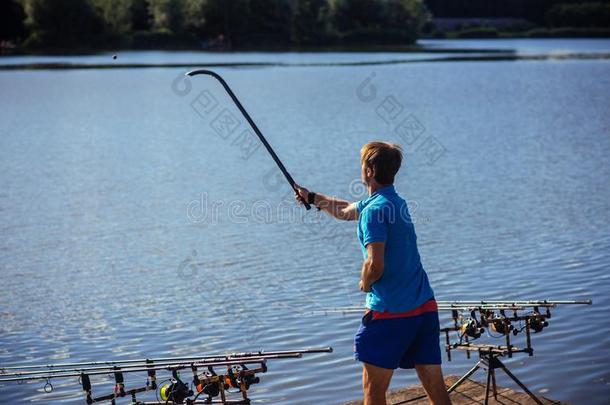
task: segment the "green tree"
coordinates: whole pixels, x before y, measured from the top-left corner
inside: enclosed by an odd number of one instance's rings
[[[431,18],[422,0],[387,0],[383,12],[383,16],[384,26],[388,28],[402,33],[408,38],[416,40],[418,34],[426,22]]]
[[[586,3],[610,4],[608,0],[603,1],[579,0],[467,0],[425,0],[425,4],[435,17],[479,18],[484,17],[504,17],[521,18],[537,24],[544,25],[546,21],[553,24],[573,24],[579,19],[576,15],[590,7]],[[584,5],[583,9],[578,10],[578,5]],[[567,9],[562,6],[572,4]],[[590,26],[587,22],[583,26]],[[573,18],[571,21],[563,20]],[[595,20],[593,16],[589,16]]]
[[[372,28],[379,27],[382,21],[381,17],[383,12],[382,1],[376,0],[337,0],[334,5],[334,10],[333,21],[336,28],[342,32],[357,30],[365,28]]]
[[[132,0],[132,2],[129,10],[131,18],[131,29],[134,31],[146,31],[150,30],[151,26],[151,15],[148,0]]]
[[[226,43],[230,47],[233,45],[238,44],[241,38],[246,35],[248,28],[249,4],[249,0],[207,0],[203,8],[203,13],[205,24],[203,32],[206,36],[215,38],[221,35],[225,38]]]
[[[558,4],[552,7],[546,14],[546,22],[552,27],[576,27],[581,28],[610,27],[610,3],[592,2],[593,3],[573,4]]]
[[[181,0],[150,0],[150,8],[152,16],[153,28],[158,31],[167,32],[175,34],[183,32],[184,8],[184,2]]]
[[[250,0],[247,30],[248,36],[241,39],[242,43],[247,43],[251,45],[257,45],[263,43],[288,44],[290,40],[292,13],[287,0]]]
[[[98,12],[106,23],[106,30],[108,33],[120,35],[128,33],[131,29],[131,10],[132,0],[91,0],[93,5],[97,8]]]
[[[76,48],[94,45],[104,31],[104,22],[89,1],[83,0],[26,0],[26,11],[31,32],[28,42],[30,46],[38,47],[63,48]]]
[[[14,40],[23,38],[26,32],[24,23],[26,16],[24,9],[19,3],[13,0],[2,0],[0,3],[0,42],[6,40]]]
[[[292,41],[299,44],[314,44],[327,42],[329,38],[330,22],[330,5],[328,0],[300,0],[297,4],[294,13],[292,27]]]
[[[334,3],[334,14],[333,19],[335,26],[346,42],[359,43],[412,43],[416,41],[418,33],[429,17],[427,10],[422,0],[339,0]]]
[[[183,23],[185,31],[198,34],[201,34],[205,24],[204,11],[204,7],[207,0],[184,0],[184,19]]]
[[[292,12],[287,0],[207,0],[203,8],[204,12],[205,26],[203,31],[206,36],[214,38],[223,35],[228,46],[263,46],[271,44],[278,44],[287,45],[290,41]]]

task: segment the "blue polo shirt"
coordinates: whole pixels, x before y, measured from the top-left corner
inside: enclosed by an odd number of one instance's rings
[[[406,201],[397,194],[393,185],[382,187],[367,198],[357,203],[357,209],[359,213],[358,236],[363,252],[364,258],[367,258],[366,246],[373,242],[385,242],[384,271],[382,277],[371,286],[371,291],[367,293],[366,302],[366,307],[379,312],[404,312],[418,307],[435,296],[423,267],[417,247],[415,230],[408,209]]]

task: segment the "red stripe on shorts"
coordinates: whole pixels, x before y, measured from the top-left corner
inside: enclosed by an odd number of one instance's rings
[[[425,313],[430,312],[434,312],[438,311],[437,303],[435,299],[431,299],[415,309],[404,312],[392,313],[386,311],[382,312],[367,310],[367,313],[372,311],[373,313],[372,320],[382,319],[388,319],[410,317],[416,316]]]

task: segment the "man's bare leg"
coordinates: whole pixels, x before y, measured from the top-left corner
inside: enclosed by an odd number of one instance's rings
[[[363,374],[362,378],[364,398],[364,405],[386,405],[386,392],[389,386],[393,373],[393,369],[387,369],[375,366],[367,363],[363,363]]]
[[[430,404],[435,405],[452,405],[443,379],[442,370],[440,365],[415,365],[418,376],[429,398]]]

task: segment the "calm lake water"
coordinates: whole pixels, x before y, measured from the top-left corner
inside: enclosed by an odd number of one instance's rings
[[[0,71],[0,267],[3,287],[0,296],[0,364],[78,361],[203,354],[247,350],[334,346],[334,353],[274,362],[250,395],[259,403],[300,404],[338,404],[360,396],[360,365],[352,359],[352,340],[360,316],[310,316],[309,310],[364,303],[357,286],[361,259],[354,223],[339,223],[293,205],[291,192],[262,148],[251,149],[245,122],[216,83],[203,76],[184,82],[182,69]],[[220,69],[298,182],[314,190],[356,200],[365,196],[358,182],[360,145],[375,138],[399,142],[406,149],[406,161],[395,186],[410,202],[422,256],[438,299],[592,299],[595,305],[558,308],[545,332],[534,336],[535,355],[505,361],[534,392],[574,404],[604,404],[610,396],[610,298],[610,162],[610,61],[560,61],[444,62],[393,65]],[[84,403],[77,381],[57,381],[54,393],[42,393],[42,383],[0,385],[0,402]],[[511,45],[519,51],[541,47],[537,52],[610,50],[610,41],[535,41]],[[452,362],[444,361],[444,374],[462,374],[475,362],[457,354]],[[282,60],[282,54],[230,54],[228,60]],[[398,371],[391,388],[417,383],[413,371]],[[154,53],[165,61],[192,61],[190,54]],[[342,54],[310,54],[309,59],[335,61],[347,58]],[[502,47],[504,41],[465,41],[474,47]],[[353,60],[384,60],[377,54],[351,54]],[[150,56],[133,52],[121,57],[146,63]],[[240,121],[228,126],[215,118],[221,112]],[[497,383],[514,387],[502,374]],[[200,53],[194,63],[206,60]]]

